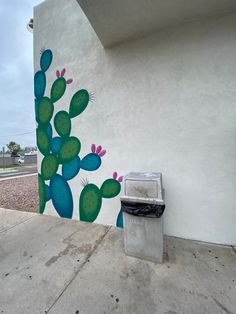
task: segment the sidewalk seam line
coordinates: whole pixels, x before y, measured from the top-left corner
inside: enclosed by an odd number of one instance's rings
[[[8,229],[1,231],[0,232],[1,235],[2,233],[10,231],[16,227],[24,223],[37,216],[36,214],[35,216],[33,216],[25,220],[20,222],[17,224],[13,226]]]
[[[108,228],[104,234],[97,240],[97,242],[94,247],[85,259],[85,260],[81,265],[77,271],[76,271],[74,275],[65,286],[56,298],[55,300],[50,307],[46,310],[45,311],[46,314],[49,313],[54,306],[67,289],[77,276],[79,273],[83,268],[87,262],[91,257],[95,251],[103,241],[107,234],[110,230],[112,227],[113,226],[108,226]]]
[[[232,248],[234,253],[236,254],[236,250],[234,246],[232,244],[231,248]]]

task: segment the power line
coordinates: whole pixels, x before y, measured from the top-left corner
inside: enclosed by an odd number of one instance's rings
[[[7,137],[22,136],[23,135],[35,133],[35,131],[30,131],[28,132],[21,133],[15,134],[5,135],[1,135],[0,137]]]

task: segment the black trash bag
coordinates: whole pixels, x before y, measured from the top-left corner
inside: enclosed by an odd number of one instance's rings
[[[121,201],[121,209],[122,211],[135,216],[149,217],[152,218],[160,218],[162,215],[165,209],[165,205],[163,204],[153,204],[143,203],[131,202]]]

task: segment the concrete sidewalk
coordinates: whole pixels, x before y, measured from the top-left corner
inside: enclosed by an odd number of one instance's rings
[[[169,237],[166,238],[166,256],[165,263],[160,265],[125,256],[123,252],[122,230],[111,227],[94,224],[90,224],[29,213],[0,209],[0,313],[16,314],[20,313],[25,314],[47,313],[54,314],[109,314],[113,313],[132,314],[140,314],[213,313],[236,313],[236,254],[232,248],[211,245]]]

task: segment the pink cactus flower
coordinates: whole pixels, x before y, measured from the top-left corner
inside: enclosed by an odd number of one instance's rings
[[[58,70],[57,69],[56,74],[57,78],[64,77],[66,70],[64,67],[61,72]],[[73,81],[73,79],[68,79],[67,81],[66,79],[66,84],[71,84]]]
[[[106,150],[101,147],[103,146],[99,145],[97,147],[94,143],[93,145],[92,143],[91,148],[92,153],[94,153],[98,155],[99,157],[103,157],[106,153]]]
[[[114,179],[121,183],[123,180],[123,176],[119,176],[119,178],[118,175],[118,173],[117,172],[113,172],[113,179]],[[118,179],[117,180],[117,176],[118,178]]]

